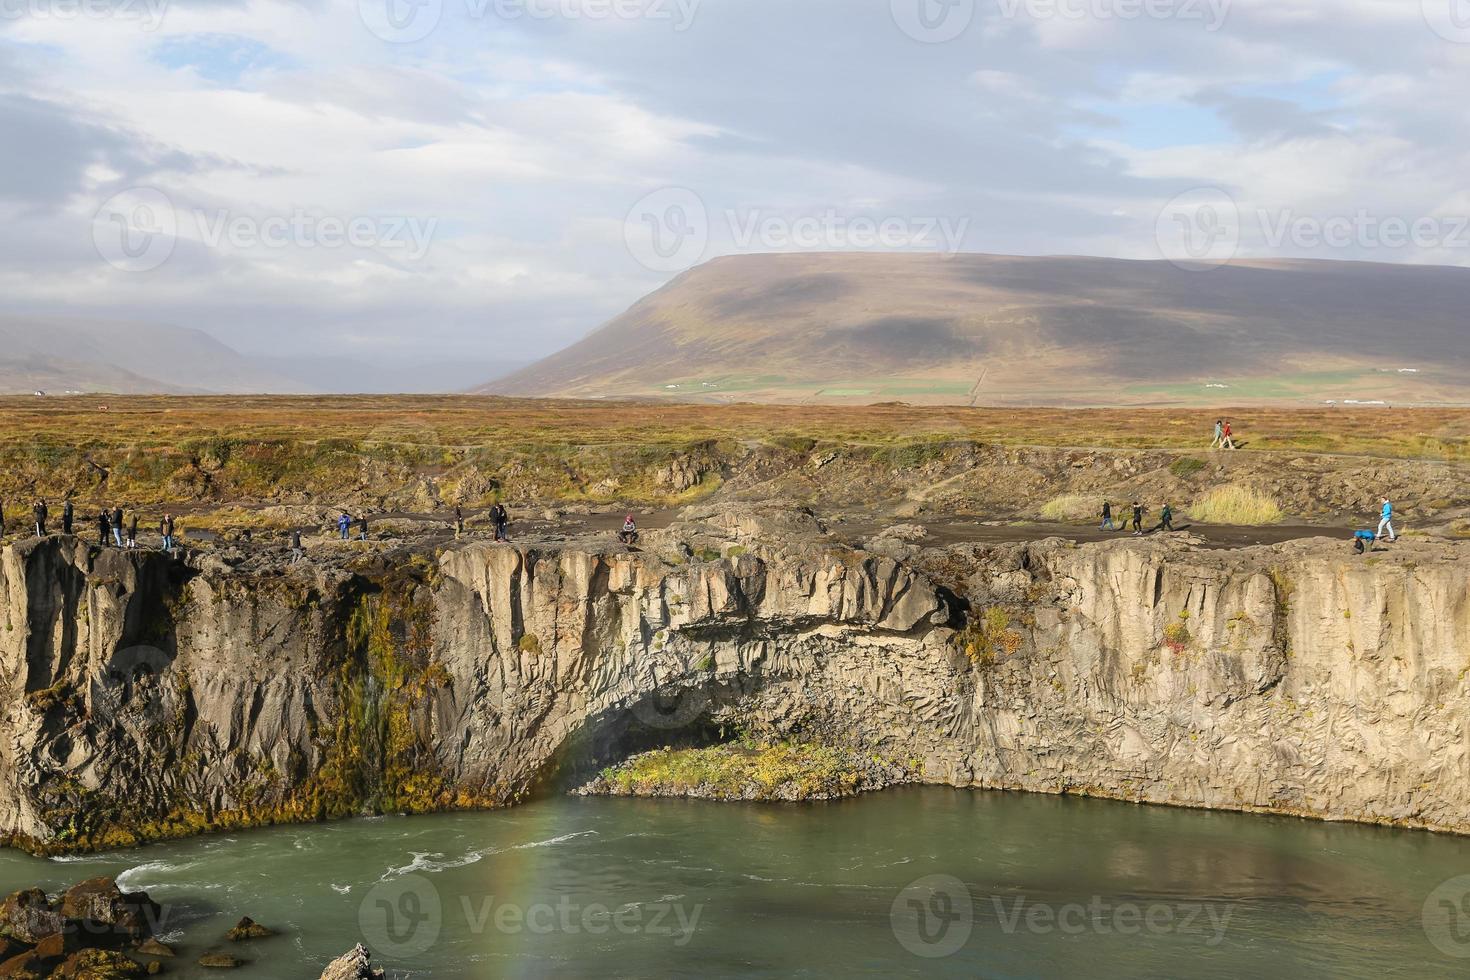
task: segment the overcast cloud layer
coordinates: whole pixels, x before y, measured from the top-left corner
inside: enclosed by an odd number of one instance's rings
[[[1469,265],[1470,5],[1454,0],[704,0],[0,0],[0,304],[4,310],[95,314],[194,325],[249,353],[346,351],[371,360],[540,356],[577,338],[683,268],[718,254],[803,248],[904,248],[1201,260],[1285,256]]]

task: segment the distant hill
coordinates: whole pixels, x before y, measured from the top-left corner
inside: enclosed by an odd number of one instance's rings
[[[262,366],[199,330],[132,321],[114,321],[89,318],[0,314],[0,393],[26,393],[37,389],[59,394],[68,391],[124,393],[218,393],[309,392],[313,389]]]
[[[1470,403],[1470,269],[1326,261],[1247,261],[1208,271],[1185,271],[1169,263],[1076,257],[941,256],[891,253],[800,253],[725,257],[690,270],[570,348],[479,389],[497,394],[775,401],[886,401],[993,404],[1248,404],[1328,399],[1401,403]]]
[[[198,330],[145,322],[58,316],[0,314],[0,394],[91,392],[127,394],[378,393],[440,393],[461,391],[525,365],[521,363],[497,364],[491,360],[445,359],[424,363],[384,361],[379,364],[355,357],[295,355],[270,357],[246,355]]]

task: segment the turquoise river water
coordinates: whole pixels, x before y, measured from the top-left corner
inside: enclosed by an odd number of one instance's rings
[[[0,888],[59,887],[96,874],[117,875],[126,889],[144,889],[164,906],[160,930],[180,948],[171,976],[221,975],[191,966],[244,913],[280,932],[239,950],[251,963],[230,976],[314,979],[327,960],[364,940],[393,977],[822,977],[1363,978],[1463,976],[1470,972],[1470,839],[1282,818],[1154,808],[1076,799],[926,788],[898,790],[825,805],[733,805],[671,800],[555,799],[494,813],[362,820],[210,837],[79,859],[47,860],[0,852]]]

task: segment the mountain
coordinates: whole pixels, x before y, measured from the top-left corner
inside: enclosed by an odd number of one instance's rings
[[[264,367],[199,330],[133,321],[118,321],[72,317],[0,314],[0,393],[28,393],[37,389],[55,393],[70,391],[123,393],[226,393],[297,392],[314,390]]]
[[[312,355],[258,356],[241,353],[199,330],[142,322],[36,315],[0,314],[0,394],[29,393],[38,389],[49,393],[82,392],[187,394],[296,393],[430,393],[464,391],[483,381],[526,366],[524,362],[496,363],[487,358],[414,362],[376,363],[353,357]]]
[[[1243,261],[1209,271],[1189,271],[1165,262],[1078,257],[942,256],[902,253],[796,253],[717,258],[678,277],[575,345],[480,389],[496,394],[772,401],[885,401],[992,404],[1245,404],[1313,400],[1470,403],[1469,270],[1461,268],[1302,260]]]

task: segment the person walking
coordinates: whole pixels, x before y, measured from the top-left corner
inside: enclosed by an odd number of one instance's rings
[[[1134,501],[1132,505],[1132,524],[1135,536],[1142,535],[1143,531],[1142,526],[1145,510],[1140,501]]]
[[[71,499],[67,498],[64,503],[62,513],[62,524],[63,534],[69,535],[73,533],[74,519],[74,509]]]
[[[1383,538],[1386,530],[1390,543],[1396,543],[1397,535],[1392,523],[1393,515],[1393,506],[1390,500],[1384,496],[1381,500],[1382,509],[1381,514],[1381,519],[1376,534],[1379,539]]]
[[[105,509],[98,513],[97,520],[97,524],[99,536],[99,547],[104,548],[107,546],[107,539],[110,528],[111,530],[109,516]]]
[[[1224,423],[1223,419],[1217,419],[1214,428],[1214,436],[1210,448],[1215,449],[1221,448],[1224,435]]]
[[[111,515],[111,529],[115,544],[120,549],[124,547],[123,534],[123,524],[124,514],[123,509],[119,506],[115,506]]]
[[[349,540],[351,524],[352,523],[350,515],[344,510],[340,515],[337,522],[337,526],[340,535],[340,539],[344,541]]]
[[[1224,420],[1220,445],[1220,449],[1236,450],[1233,438],[1232,423],[1228,420]]]
[[[457,504],[454,509],[455,519],[455,535],[456,539],[460,538],[464,532],[464,519],[461,505]]]
[[[507,528],[509,521],[508,511],[501,502],[497,501],[491,508],[489,514],[493,527],[494,540],[498,542],[508,542]]]
[[[365,542],[368,540],[368,518],[365,512],[359,516],[358,522],[359,534],[358,540]]]
[[[1102,520],[1102,524],[1099,530],[1108,531],[1116,530],[1116,526],[1113,520],[1112,510],[1110,501],[1104,501],[1101,512]]]
[[[1161,511],[1161,518],[1159,524],[1149,533],[1156,533],[1160,531],[1175,531],[1172,521],[1174,517],[1170,503],[1165,502]]]
[[[137,544],[138,515],[136,510],[131,517],[128,527],[125,547],[129,550],[136,550]]]
[[[162,541],[162,550],[167,553],[173,551],[174,517],[169,513],[165,512],[160,520],[159,531]]]
[[[292,529],[291,538],[292,564],[299,562],[304,559],[304,551],[301,540],[301,534],[299,529]]]
[[[44,498],[36,501],[33,507],[33,515],[36,533],[37,537],[46,537],[46,523],[48,515],[48,509]]]

